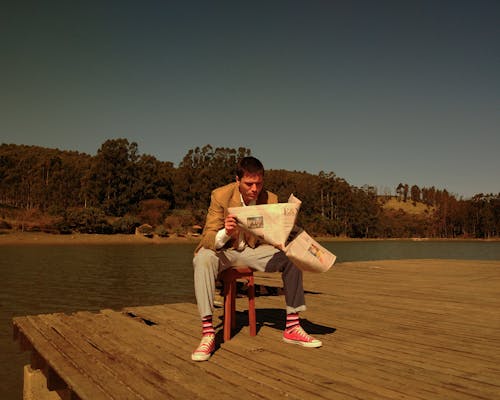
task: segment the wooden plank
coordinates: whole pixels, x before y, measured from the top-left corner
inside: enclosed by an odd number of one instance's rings
[[[246,367],[245,374],[257,384],[261,378],[262,374],[279,377],[280,383],[284,383],[280,390],[288,396],[299,393],[304,398],[328,398],[333,395],[337,398],[353,398],[356,391],[361,397],[370,395],[361,389],[357,390],[349,385],[344,389],[338,381],[332,386],[329,377],[322,376],[320,381],[310,382],[312,376],[308,375],[305,381],[303,371],[296,369],[298,364],[286,357],[278,364],[265,358],[279,346],[283,349],[292,350],[298,350],[281,341],[281,331],[278,337],[268,339],[258,336],[252,341],[248,336],[247,329],[237,337],[244,337],[245,341],[241,352],[227,351],[235,345],[236,337],[227,343],[221,344],[221,350],[212,357],[211,362],[217,358],[224,362],[230,362],[243,363]],[[148,316],[158,321],[167,313],[159,307],[148,308]],[[186,313],[182,304],[168,305],[168,312],[177,311],[180,317]],[[331,359],[324,363],[324,370],[328,372]],[[299,349],[314,352],[318,349]],[[261,359],[256,359],[255,354],[262,355]],[[198,340],[198,333],[193,340]],[[278,384],[270,382],[275,387]]]
[[[107,353],[95,346],[91,342],[81,341],[74,336],[72,331],[66,331],[60,326],[53,324],[58,317],[66,317],[64,314],[56,315],[50,315],[32,316],[28,317],[36,327],[53,345],[60,354],[72,362],[75,367],[80,371],[84,371],[91,383],[99,386],[107,393],[108,397],[122,399],[138,399],[142,398],[141,394],[132,390],[127,383],[126,377],[118,374],[112,367],[114,359],[112,354]],[[74,385],[71,389],[83,398],[79,385]],[[59,376],[65,376],[65,371],[58,370]]]
[[[149,326],[132,319],[124,314],[112,311],[104,311],[104,317],[97,324],[90,314],[78,313],[78,321],[74,321],[83,329],[90,324],[97,330],[99,338],[99,345],[111,349],[117,346],[117,350],[128,355],[128,360],[123,359],[123,363],[138,365],[144,369],[149,369],[162,378],[162,382],[156,382],[157,385],[165,386],[175,398],[201,398],[217,390],[220,392],[221,398],[229,398],[239,391],[224,387],[224,381],[213,382],[212,378],[196,368],[189,358],[190,353],[186,350],[181,355],[179,349],[183,347],[183,342],[179,341],[172,346],[167,335],[159,331],[153,326]],[[108,339],[100,333],[106,329],[114,333]]]
[[[325,382],[332,381],[331,375],[335,370],[335,384],[338,389],[339,381],[351,386],[350,393],[352,394],[357,392],[356,387],[362,387],[366,392],[356,394],[364,398],[401,398],[403,394],[399,393],[402,382],[396,382],[392,386],[387,383],[392,379],[391,371],[385,373],[383,364],[380,365],[380,369],[373,380],[371,374],[367,373],[362,380],[350,379],[347,377],[342,377],[342,371],[337,370],[333,367],[338,359],[338,355],[336,351],[330,351],[331,342],[328,342],[328,336],[316,336],[322,340],[325,344],[320,350],[309,349],[305,349],[298,347],[292,347],[278,353],[274,353],[274,357],[287,357],[282,361],[285,365],[290,359],[300,359],[301,369],[297,371],[298,374],[302,373],[302,368],[308,371],[307,379],[313,379],[309,372],[313,371],[317,372],[316,380],[320,382]],[[281,331],[285,324],[282,324],[276,333],[276,329],[271,329],[272,335],[271,341],[266,341],[266,336],[269,334],[270,330],[263,329],[259,334],[259,340],[261,350],[259,353],[265,358],[269,359],[269,353],[262,350],[266,342],[274,342],[268,350],[272,352],[279,345],[287,347],[291,345],[281,343]],[[370,380],[377,383],[382,380],[384,383],[380,389],[374,389],[368,393]],[[238,343],[242,335],[238,335],[238,337],[232,340],[230,344]],[[366,365],[357,364],[357,368],[366,369]],[[246,340],[240,350],[243,351],[247,346]],[[327,370],[326,376],[321,374]],[[276,364],[274,361],[270,360],[272,364]],[[423,392],[424,398],[427,393]],[[344,359],[341,364],[344,365]]]
[[[37,350],[37,351],[56,372],[63,378],[70,389],[78,386],[79,396],[84,399],[106,400],[111,398],[104,389],[98,382],[93,382],[88,375],[88,371],[78,369],[73,361],[64,354],[59,351],[56,343],[52,342],[50,337],[45,336],[38,328],[37,324],[33,317],[18,317],[14,319],[14,323],[18,329],[22,332]]]
[[[92,319],[85,324],[81,324],[77,315],[67,317],[60,315],[47,315],[44,321],[61,335],[73,346],[80,349],[80,354],[77,360],[81,368],[88,368],[97,370],[99,375],[94,378],[106,382],[106,386],[114,385],[113,393],[121,398],[148,398],[152,399],[159,398],[175,398],[177,394],[164,385],[165,379],[156,373],[153,369],[143,365],[139,365],[134,357],[123,351],[119,341],[117,333],[108,327],[107,330],[97,331],[98,321],[104,319],[103,315],[92,314]],[[111,337],[111,346],[103,346],[106,342],[103,338]],[[135,352],[140,353],[142,348],[136,344]]]
[[[256,362],[251,351],[246,346],[247,351],[240,354],[226,351],[232,340],[228,344],[224,343],[211,359],[209,363],[199,364],[210,369],[215,365],[223,367],[229,365],[242,365],[241,369],[236,371],[232,369],[220,370],[221,376],[224,380],[239,386],[243,385],[247,393],[274,398],[279,395],[285,395],[291,398],[330,398],[333,389],[329,386],[326,395],[322,392],[322,388],[309,382],[299,379],[291,374],[289,370],[281,365],[277,366],[265,361]],[[184,305],[174,304],[163,307],[147,307],[145,313],[141,313],[141,308],[132,310],[158,323],[157,329],[161,329],[164,318],[170,319],[173,313],[178,313],[180,328],[170,332],[169,336],[186,339],[186,331],[192,332],[192,326],[187,326],[181,318],[187,314]],[[199,339],[200,328],[198,327],[195,334],[191,333],[191,349],[195,347]],[[341,397],[338,392],[339,398],[352,398],[352,396]],[[260,345],[257,351],[264,351]],[[271,346],[276,345],[273,340]],[[184,357],[188,356],[187,350]],[[237,376],[235,372],[242,375]],[[198,319],[196,315],[196,324]]]

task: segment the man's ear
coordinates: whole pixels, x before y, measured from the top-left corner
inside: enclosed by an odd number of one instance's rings
[[[235,179],[238,184],[240,181],[238,176],[236,174]]]

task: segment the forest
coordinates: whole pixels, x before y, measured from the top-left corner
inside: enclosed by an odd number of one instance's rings
[[[150,155],[140,154],[137,143],[121,138],[106,140],[93,156],[78,152],[24,145],[0,144],[0,230],[42,231],[62,234],[74,232],[111,234],[116,233],[133,233],[137,227],[148,223],[158,235],[185,235],[193,232],[193,227],[203,226],[212,189],[235,180],[234,166],[240,157],[253,154],[249,148],[214,148],[210,145],[190,149],[176,168],[172,162],[159,160]],[[500,194],[477,194],[469,199],[457,198],[445,189],[429,188],[401,183],[394,189],[395,195],[379,195],[373,186],[355,187],[331,171],[312,174],[304,171],[270,170],[265,171],[265,188],[278,194],[280,202],[285,202],[292,193],[302,201],[298,224],[314,236],[356,238],[498,238],[500,230]],[[412,206],[422,212],[410,212]]]

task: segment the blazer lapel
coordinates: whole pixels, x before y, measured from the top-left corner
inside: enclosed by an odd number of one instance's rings
[[[241,202],[241,198],[239,190],[237,183],[235,183],[233,188],[233,192],[231,197],[230,200],[229,207],[237,207],[242,206]]]

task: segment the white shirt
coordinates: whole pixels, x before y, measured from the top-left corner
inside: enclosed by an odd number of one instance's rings
[[[227,242],[231,237],[232,236],[227,235],[226,232],[225,227],[223,228],[217,232],[215,240],[215,248],[218,249],[222,248]],[[246,245],[246,241],[245,243],[243,232],[240,230],[238,241],[238,245],[236,249],[239,250],[243,250]],[[240,192],[240,197],[242,207],[243,206],[247,206],[243,200],[243,199]],[[247,205],[255,205],[257,201],[253,200]]]

